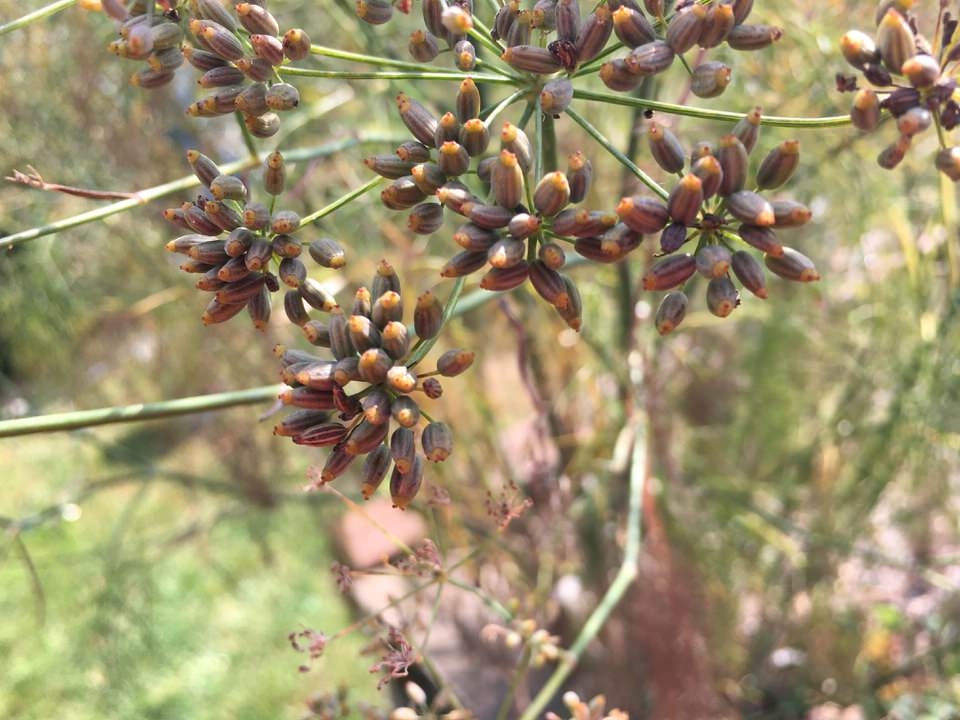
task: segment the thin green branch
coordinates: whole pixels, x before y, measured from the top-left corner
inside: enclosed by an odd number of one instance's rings
[[[100,220],[135,208],[156,200],[199,185],[199,180],[192,174],[173,181],[136,192],[133,197],[47,224],[16,233],[0,238],[0,250],[10,249],[17,244]],[[312,148],[302,148],[285,153],[285,159],[290,162],[306,160],[331,155],[360,144],[375,143],[389,143],[400,142],[396,137],[380,133],[365,134],[361,133],[355,137],[343,139]],[[258,165],[263,159],[256,157],[221,165],[221,171],[228,174],[251,169]]]
[[[654,180],[621,151],[617,148],[596,128],[582,116],[569,106],[565,112],[622,164],[636,176],[655,193],[665,200],[669,197],[669,193]]]
[[[425,66],[419,63],[392,59],[379,56],[351,52],[317,45],[312,45],[311,54],[352,62],[363,63],[381,67],[406,70],[419,75],[426,74],[442,74],[444,79],[451,79],[456,78],[462,81],[465,76],[461,73],[456,73],[449,71],[425,71]],[[483,82],[516,84],[520,80],[512,75],[501,77],[494,75],[485,75],[477,73],[469,75],[477,82]],[[280,70],[293,75],[308,75],[320,77],[327,77],[327,75],[316,75],[317,71],[309,71],[303,68],[285,67]],[[386,78],[390,79],[405,79],[403,78]],[[385,77],[383,74],[375,77]]]
[[[525,94],[526,90],[522,89],[516,91],[495,106],[489,109],[489,111],[481,110],[480,116],[488,125],[505,109],[522,98]]]
[[[475,586],[466,583],[449,577],[445,577],[445,581],[451,585],[474,595],[480,600],[489,608],[498,614],[504,621],[513,621],[514,615],[498,601]]]
[[[585,100],[632,107],[638,107],[666,113],[710,120],[739,121],[744,117],[742,113],[692,107],[628,96],[609,93],[601,93],[583,90],[574,90],[574,97]],[[763,125],[781,127],[808,128],[817,128],[836,127],[850,125],[851,121],[849,115],[812,118],[777,116],[763,116],[761,121]]]
[[[224,409],[244,405],[255,404],[274,399],[283,386],[269,385],[250,389],[196,396],[156,402],[53,414],[0,421],[0,438],[47,432],[62,431],[109,424],[141,421]]]
[[[41,20],[57,13],[75,4],[78,0],[57,0],[57,1],[0,26],[0,36],[22,28],[36,21]]]
[[[301,219],[301,227],[316,221],[328,215],[359,197],[365,194],[383,182],[384,178],[378,176],[373,178],[363,185],[337,199],[324,207]]]
[[[426,71],[421,67],[418,71],[401,70],[389,71],[391,70],[360,72],[356,72],[332,70],[320,70],[308,68],[291,67],[280,67],[279,72],[283,75],[350,80],[367,80],[371,79],[394,80],[446,80],[462,82],[465,76],[461,73],[446,71]],[[497,75],[476,73],[470,76],[477,82],[484,82],[496,84],[517,84],[513,79]]]
[[[614,580],[595,609],[585,623],[581,631],[550,677],[525,710],[518,720],[535,720],[560,689],[575,667],[586,648],[597,635],[637,575],[639,555],[641,548],[643,499],[647,472],[646,439],[639,413],[633,422],[633,447],[631,459],[627,529],[623,560]]]
[[[245,121],[242,113],[239,110],[234,112],[234,116],[241,133],[245,145],[251,160],[255,160],[259,163],[259,157],[254,138]]]

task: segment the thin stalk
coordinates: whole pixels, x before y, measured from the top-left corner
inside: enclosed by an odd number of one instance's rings
[[[57,0],[57,1],[0,26],[0,36],[22,28],[34,22],[53,15],[75,4],[78,0]]]
[[[461,581],[446,576],[445,581],[451,585],[474,595],[484,603],[489,608],[498,614],[503,620],[508,621],[513,620],[513,614],[498,601],[492,597],[483,592],[478,588]]]
[[[324,207],[312,213],[301,219],[301,227],[314,222],[330,214],[359,197],[365,194],[383,182],[384,178],[378,176],[373,178],[363,185],[356,189],[347,193]]]
[[[348,509],[358,514],[374,527],[397,548],[410,557],[415,557],[416,555],[412,548],[388,529],[362,507],[344,494],[331,484],[328,483],[322,486],[325,490],[332,493],[338,497]]]
[[[615,578],[598,605],[587,620],[578,636],[547,681],[518,720],[535,720],[558,691],[574,669],[587,646],[596,637],[627,590],[637,576],[641,543],[643,500],[647,471],[646,438],[638,413],[633,422],[633,445],[631,461],[629,490],[630,494],[624,555],[621,565]]]
[[[0,421],[0,438],[47,432],[63,431],[108,424],[142,421],[225,409],[243,405],[255,404],[274,399],[283,386],[279,385],[269,385],[250,389],[195,396],[151,403],[144,403],[82,411],[77,411]]]
[[[604,63],[603,62],[607,57],[625,47],[622,42],[617,42],[605,49],[588,63],[583,66],[573,73],[571,79],[598,72]]]
[[[480,117],[489,125],[503,110],[523,97],[527,90],[522,89],[516,91],[488,111],[481,110]]]
[[[0,250],[13,248],[16,244],[59,232],[101,220],[107,217],[127,211],[157,199],[168,196],[199,185],[200,181],[192,174],[173,181],[135,192],[133,197],[47,224],[2,237],[0,237]],[[372,143],[394,143],[400,141],[397,137],[380,133],[362,134],[358,136],[336,141],[312,148],[302,148],[285,153],[285,159],[292,162],[312,159],[332,155],[357,145]],[[221,165],[221,170],[225,175],[251,169],[259,165],[263,157],[245,159]]]
[[[573,109],[568,107],[565,112],[612,155],[643,182],[651,190],[666,201],[670,194],[621,151],[612,144],[600,131]]]
[[[514,672],[507,692],[504,696],[499,707],[496,720],[507,720],[511,708],[514,705],[517,691],[523,679],[529,670],[532,657],[532,652],[529,644],[525,644],[522,655]]]
[[[234,116],[241,133],[245,146],[251,159],[259,162],[259,154],[257,150],[254,138],[249,129],[240,111],[235,111]]]
[[[712,120],[739,121],[743,118],[743,113],[699,108],[610,93],[601,93],[583,90],[574,90],[574,97],[581,99],[631,107],[639,107],[671,114]],[[815,128],[836,127],[850,125],[851,121],[849,115],[813,118],[778,116],[762,116],[761,123],[768,126],[802,128]]]
[[[543,173],[554,172],[557,168],[557,147],[554,117],[548,114],[543,116],[542,125],[543,164],[541,169]]]
[[[371,79],[394,80],[446,80],[462,82],[464,78],[464,74],[445,71],[409,71],[403,70],[358,72],[326,70],[292,67],[282,67],[278,71],[284,75],[307,77],[352,80],[367,80]],[[515,80],[497,75],[476,73],[471,76],[475,82],[482,82],[502,84],[515,84]]]
[[[540,95],[538,93],[535,103],[534,113],[535,133],[535,141],[536,145],[534,163],[535,161],[534,174],[534,179],[538,182],[542,178],[544,162],[543,123],[543,114]]]
[[[467,33],[480,44],[484,46],[488,50],[498,57],[504,52],[504,49],[497,43],[486,33],[486,34],[477,27],[476,27],[478,21],[474,20],[475,27]]]

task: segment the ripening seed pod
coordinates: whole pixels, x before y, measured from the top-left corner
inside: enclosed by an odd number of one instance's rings
[[[311,242],[308,248],[310,254],[314,261],[324,267],[335,269],[341,269],[346,263],[345,252],[341,245],[331,238],[321,238]]]
[[[529,172],[532,167],[533,161],[533,148],[529,139],[522,129],[506,121],[502,127],[500,136],[501,142],[501,150],[509,151],[515,155],[523,173]]]
[[[703,48],[710,48],[715,47],[728,38],[735,24],[735,20],[732,6],[728,4],[715,4],[708,7],[700,35],[697,44]]]
[[[643,76],[657,74],[667,69],[672,63],[676,53],[669,44],[660,40],[656,40],[633,49],[626,57],[624,61],[629,72],[636,76]]]
[[[681,247],[687,240],[687,229],[685,225],[678,223],[671,223],[664,228],[660,238],[660,249],[662,253],[667,254],[673,253]]]
[[[522,260],[508,267],[493,267],[484,274],[479,284],[482,289],[497,292],[502,292],[514,289],[525,282],[529,274],[529,268],[527,262]]]
[[[566,176],[570,192],[569,203],[578,203],[584,200],[592,183],[593,171],[591,162],[585,157],[581,151],[577,151],[568,157],[568,165]]]
[[[406,176],[395,180],[382,191],[380,196],[383,204],[388,208],[394,210],[407,210],[426,199],[427,195],[417,184],[412,176]]]
[[[248,276],[252,272],[247,266],[245,256],[231,257],[231,259],[218,267],[216,274],[217,278],[226,283],[231,283],[236,282]]]
[[[207,71],[197,80],[197,84],[201,87],[206,89],[223,87],[227,87],[243,83],[245,79],[244,75],[238,68],[231,66],[222,66],[213,68]]]
[[[455,65],[460,70],[464,72],[469,72],[475,68],[477,62],[476,49],[472,42],[465,39],[457,42],[453,49]]]
[[[298,364],[298,369],[295,376],[297,382],[304,386],[312,388],[316,390],[332,391],[334,383],[333,373],[335,362],[327,360],[317,360],[312,362],[304,363],[302,367]]]
[[[461,209],[472,223],[486,229],[498,229],[507,226],[515,213],[513,206],[509,208],[501,205],[485,205],[474,202],[470,202],[462,204]],[[515,193],[502,192],[501,198],[508,201],[514,198]],[[498,167],[503,167],[502,163],[498,162]],[[510,190],[508,185],[505,190]]]
[[[661,336],[672,332],[684,319],[688,305],[688,299],[685,293],[678,291],[673,291],[664,296],[655,315],[655,325],[658,332]]]
[[[575,41],[579,33],[581,25],[581,16],[578,0],[559,0],[555,4],[555,13],[554,20],[558,39],[573,42]]]
[[[518,264],[525,259],[526,251],[526,244],[524,241],[511,238],[500,238],[488,250],[488,263],[494,268],[508,268]]]
[[[195,0],[194,3],[199,14],[202,18],[216,22],[232,31],[236,29],[236,22],[233,16],[223,5],[219,0]]]
[[[245,76],[256,82],[265,82],[273,77],[275,70],[273,65],[268,61],[259,57],[252,57],[250,58],[241,58],[234,61],[234,65],[243,72]]]
[[[441,268],[440,275],[447,278],[459,277],[467,275],[483,267],[487,262],[487,250],[477,251],[464,250],[453,257]]]
[[[253,2],[243,2],[234,6],[241,25],[251,33],[275,36],[279,35],[279,24],[271,13],[264,7]]]
[[[314,426],[305,430],[301,433],[292,436],[292,439],[295,444],[312,447],[324,447],[335,446],[341,442],[346,437],[347,429],[345,426],[339,423],[330,423],[328,422]]]
[[[731,254],[729,250],[722,245],[716,244],[707,244],[698,249],[695,254],[696,270],[703,276],[709,279],[725,276],[730,267],[731,259]]]
[[[254,137],[267,138],[274,136],[279,130],[280,126],[280,118],[276,113],[270,112],[257,117],[249,116],[244,117],[245,125]]]
[[[350,315],[347,321],[347,324],[350,335],[351,344],[358,352],[363,353],[372,348],[379,348],[381,343],[380,331],[372,321],[367,317],[363,315]]]
[[[500,6],[495,16],[492,31],[493,40],[500,40],[506,38],[519,13],[519,4],[518,0],[511,0]]]
[[[412,430],[404,427],[400,427],[393,431],[390,440],[390,446],[389,451],[395,465],[400,473],[408,473],[413,468],[413,464],[416,457],[416,447],[415,436]]]
[[[404,176],[409,175],[415,164],[414,162],[402,160],[395,155],[376,155],[364,159],[364,164],[374,172],[382,177],[389,179],[397,179]]]
[[[207,240],[193,244],[188,248],[187,253],[194,260],[211,265],[218,265],[227,262],[231,258],[226,253],[224,249],[224,241],[219,240]]]
[[[726,209],[732,216],[741,222],[756,226],[765,227],[773,225],[776,221],[772,206],[761,196],[751,191],[742,190],[729,194],[726,199]]]
[[[442,22],[442,14],[445,4],[442,0],[424,0],[422,4],[422,12],[424,23],[429,31],[438,37],[445,37],[448,33]]]
[[[244,49],[242,44],[235,34],[228,28],[215,21],[193,19],[189,24],[191,32],[211,51],[227,60],[235,61],[244,57]]]
[[[237,96],[234,101],[236,109],[248,115],[259,116],[265,114],[268,110],[266,99],[267,85],[262,82],[256,82],[245,87]]]
[[[740,297],[739,292],[728,276],[715,277],[709,281],[706,294],[707,306],[711,313],[720,318],[724,318],[730,315],[740,304]]]
[[[777,275],[785,279],[798,282],[812,282],[821,279],[811,259],[791,248],[784,246],[782,255],[778,257],[767,254],[764,259],[767,268]]]
[[[208,217],[203,209],[191,203],[184,203],[181,207],[183,212],[182,217],[187,226],[195,233],[213,237],[218,235],[222,232],[222,228],[216,224]]]
[[[598,56],[606,45],[613,31],[613,24],[610,9],[604,5],[599,5],[586,19],[582,24],[575,40],[578,62],[582,64],[589,62]]]
[[[444,170],[438,164],[430,162],[415,164],[410,171],[410,176],[420,191],[426,195],[434,195],[447,181],[447,176]]]
[[[691,80],[691,92],[698,97],[705,98],[712,98],[721,95],[730,82],[732,71],[730,67],[723,63],[714,61],[703,62],[695,68]]]
[[[296,387],[284,390],[278,397],[284,405],[290,405],[306,409],[319,410],[332,410],[335,408],[332,392],[312,389],[307,387]]]
[[[428,63],[435,59],[439,53],[439,46],[436,38],[433,34],[419,28],[411,34],[409,39],[408,48],[410,55],[417,61],[423,63]]]
[[[667,210],[672,220],[678,223],[689,226],[694,224],[699,214],[703,200],[703,194],[702,181],[695,174],[689,173],[682,177],[670,194],[667,203]]]
[[[442,462],[446,460],[452,451],[453,443],[453,436],[449,427],[446,423],[434,421],[430,423],[425,427],[421,437],[421,443],[426,459],[435,462]]]
[[[573,86],[569,79],[565,78],[555,78],[548,81],[544,86],[540,93],[540,102],[542,111],[555,117],[559,117],[565,111],[572,101],[573,93]]]
[[[759,227],[748,224],[744,224],[739,227],[737,232],[741,239],[747,244],[770,256],[781,256],[783,253],[783,245],[778,241],[772,228],[768,227]]]
[[[556,270],[549,267],[541,260],[536,260],[529,266],[529,278],[534,288],[542,298],[555,307],[566,307],[569,303],[569,297],[566,291],[566,286],[561,275]]]
[[[465,250],[472,251],[483,251],[484,253],[496,242],[500,239],[500,234],[492,230],[479,227],[471,223],[466,223],[457,229],[453,238],[456,243]]]
[[[940,150],[935,157],[935,165],[938,170],[955,182],[960,180],[960,147],[954,146]]]
[[[361,286],[356,292],[353,301],[351,315],[361,315],[370,318],[372,310],[372,297],[368,288]]]
[[[916,54],[916,47],[914,34],[907,20],[897,10],[891,9],[884,15],[877,28],[877,44],[883,63],[891,73],[900,75],[903,64]]]
[[[302,251],[302,247],[300,241],[292,236],[284,234],[279,234],[274,236],[271,242],[273,253],[283,259],[290,259],[298,257]]]
[[[403,304],[401,295],[397,292],[392,290],[387,290],[380,295],[374,302],[370,315],[372,320],[378,327],[382,329],[391,321],[401,321],[403,314]]]
[[[362,20],[373,25],[380,25],[386,23],[391,19],[393,11],[393,5],[391,0],[356,0],[356,14]]]
[[[386,380],[388,372],[393,365],[393,360],[382,350],[378,348],[372,348],[365,351],[360,355],[358,369],[361,378],[367,382],[374,385],[380,384]]]
[[[698,42],[706,23],[706,6],[695,4],[686,7],[675,13],[667,25],[665,37],[666,42],[676,54],[682,54],[688,51]]]
[[[299,287],[300,294],[308,304],[317,309],[325,312],[329,312],[338,307],[336,300],[319,282],[311,278],[307,278]]]
[[[387,372],[386,377],[387,384],[394,390],[404,394],[408,394],[416,389],[417,378],[414,372],[405,366],[401,365],[391,367]]]
[[[265,100],[269,109],[276,111],[285,111],[293,109],[299,105],[299,92],[296,87],[288,83],[275,83],[268,88],[265,96]]]
[[[439,334],[443,321],[443,306],[439,299],[428,290],[418,297],[416,306],[414,310],[414,326],[416,334],[422,340],[431,339]]]
[[[656,122],[652,122],[648,128],[648,138],[650,152],[657,164],[667,172],[672,173],[680,173],[685,165],[685,154],[682,146],[674,134],[668,129]]]
[[[273,66],[278,66],[283,63],[284,57],[282,41],[273,35],[259,34],[253,34],[248,38],[251,44],[257,57],[261,58]]]
[[[465,149],[469,156],[474,157],[481,155],[487,149],[490,139],[489,132],[484,122],[477,118],[472,118],[464,122],[459,131],[459,142]]]
[[[215,296],[218,302],[225,305],[240,303],[246,303],[248,299],[258,292],[265,282],[265,275],[261,273],[252,273],[241,279],[229,283],[217,291]]]
[[[501,59],[515,69],[536,74],[552,74],[562,68],[560,61],[547,49],[532,45],[521,44],[508,47],[501,55]]]
[[[594,262],[609,263],[619,261],[625,254],[620,246],[615,242],[605,242],[603,235],[577,238],[574,244],[574,250],[580,255]]]
[[[447,351],[441,355],[437,362],[437,371],[442,375],[446,377],[454,377],[466,371],[473,363],[475,356],[474,352],[461,349],[453,349]]]
[[[276,212],[272,215],[270,228],[273,233],[282,234],[287,234],[295,232],[300,226],[300,217],[296,212],[288,210],[281,210]]]
[[[351,463],[356,459],[356,455],[347,452],[344,443],[343,442],[334,446],[321,471],[321,482],[324,484],[331,482],[344,473]]]
[[[364,419],[357,425],[349,435],[344,444],[344,450],[351,455],[360,455],[370,452],[383,442],[387,435],[390,424],[386,422],[376,425]]]
[[[443,206],[438,203],[432,202],[425,202],[415,206],[408,217],[408,228],[416,234],[427,235],[434,233],[442,226],[444,218],[443,215]]]
[[[212,160],[198,151],[192,149],[187,151],[186,155],[188,162],[196,176],[204,186],[209,187],[213,180],[221,174],[220,170]]]
[[[847,62],[856,68],[861,69],[868,64],[877,64],[881,59],[880,52],[871,36],[859,30],[850,30],[843,35],[840,40],[840,50]]]
[[[457,5],[453,5],[446,8],[442,11],[440,20],[443,26],[449,33],[453,37],[460,37],[469,33],[473,28],[473,21],[471,12]]]
[[[481,107],[481,100],[479,90],[476,83],[469,77],[462,81],[458,89],[455,104],[455,114],[458,121],[465,124],[469,120],[478,118]]]
[[[616,208],[616,212],[619,219],[635,232],[646,234],[652,234],[660,231],[666,224],[669,218],[669,209],[663,202],[650,198],[638,196],[621,198]]]
[[[719,190],[722,180],[723,175],[722,168],[718,160],[713,155],[707,155],[698,159],[693,165],[690,172],[701,179],[704,199],[708,199],[714,196]]]
[[[533,202],[535,207],[541,215],[548,217],[556,216],[568,203],[570,198],[570,186],[564,173],[557,171],[545,174],[536,187],[533,196]]]
[[[388,422],[391,416],[390,410],[391,398],[387,391],[381,388],[374,388],[366,395],[360,399],[360,403],[365,420],[374,425],[381,425]]]
[[[438,166],[445,175],[450,176],[458,176],[464,173],[469,169],[470,163],[470,156],[465,148],[456,141],[447,141],[438,146]]]
[[[660,259],[651,265],[642,278],[642,285],[645,290],[669,290],[687,281],[696,271],[696,262],[693,256],[688,254],[673,254]]]
[[[382,483],[390,466],[391,458],[390,450],[386,445],[382,444],[373,449],[366,457],[361,474],[362,481],[361,492],[365,500],[369,499],[377,490]]]
[[[268,208],[264,204],[253,202],[249,202],[244,206],[243,215],[243,222],[245,229],[256,231],[266,229],[269,225],[270,217]]]
[[[186,45],[182,50],[182,54],[191,65],[198,70],[204,72],[215,67],[221,67],[227,65],[227,61],[213,53]]]
[[[311,322],[309,314],[304,306],[300,294],[295,290],[290,290],[285,293],[284,298],[284,307],[285,313],[290,322],[302,328],[308,323]]]
[[[907,137],[911,137],[924,131],[930,127],[933,117],[929,110],[923,107],[918,106],[909,109],[897,118],[897,128],[901,135]]]
[[[889,145],[880,152],[877,158],[878,165],[885,169],[892,169],[898,165],[903,159],[910,146],[911,141],[911,137],[900,135],[895,142]]]
[[[401,118],[404,123],[416,139],[426,146],[433,147],[435,135],[439,124],[437,120],[423,105],[401,92],[396,99]]]
[[[285,33],[282,40],[285,55],[289,60],[294,61],[302,60],[309,55],[311,43],[309,36],[304,30],[298,28],[294,28]]]
[[[323,411],[305,410],[297,410],[282,418],[278,424],[274,426],[273,433],[275,435],[285,437],[290,437],[301,434],[310,428],[326,423],[329,418],[329,413]]]
[[[726,196],[743,189],[746,181],[748,162],[747,152],[742,142],[732,133],[721,138],[720,144],[717,154],[723,173],[718,194],[722,196]]]
[[[885,99],[880,104],[881,109],[887,109],[894,117],[898,117],[913,108],[921,104],[920,94],[917,89],[905,87],[899,87],[889,93]]]
[[[940,77],[941,73],[939,62],[929,54],[918,54],[903,63],[901,71],[908,79],[913,87],[918,88],[928,88],[934,85]]]
[[[807,223],[812,218],[812,213],[810,209],[804,205],[798,202],[787,200],[776,200],[771,203],[774,211],[775,221],[774,226],[780,228],[800,226]]]
[[[247,189],[243,182],[239,177],[231,175],[219,175],[211,181],[210,190],[214,197],[218,200],[228,199],[241,202],[245,201],[247,194]]]
[[[540,228],[541,222],[539,217],[525,213],[517,213],[510,221],[507,227],[508,232],[513,239],[523,239],[535,233]]]
[[[556,306],[557,312],[569,327],[575,331],[579,332],[582,326],[582,300],[578,289],[571,279],[567,276],[563,275],[564,282],[569,300],[567,304],[563,306]]]
[[[410,471],[404,474],[395,466],[390,479],[390,489],[393,506],[404,511],[415,497],[421,487],[423,475],[423,463],[421,457],[416,456]]]
[[[168,242],[164,247],[168,252],[184,254],[189,254],[189,250],[195,245],[208,241],[208,237],[203,235],[195,234],[191,234],[178,237]]]
[[[359,369],[359,358],[355,355],[353,355],[336,361],[334,372],[334,380],[341,388],[346,386],[351,382],[361,380]]]
[[[371,296],[377,300],[386,293],[391,292],[401,295],[401,285],[400,280],[393,266],[386,259],[381,259],[378,264],[371,286]]]
[[[879,125],[881,113],[879,98],[874,90],[869,88],[861,88],[855,95],[850,114],[852,123],[858,129],[869,132],[873,130]]]
[[[421,417],[421,412],[417,403],[408,395],[400,395],[392,400],[391,407],[391,413],[394,420],[403,427],[408,428],[413,428],[418,425]],[[436,380],[433,378],[426,378],[423,383],[425,387],[428,380]]]
[[[316,320],[309,320],[301,325],[301,330],[305,338],[311,345],[330,348],[330,338],[329,327],[325,324]],[[297,301],[291,300],[292,305],[294,302],[299,303],[299,307],[303,308],[302,298],[296,293]],[[340,382],[341,378],[335,372],[335,380],[342,385],[349,381]],[[285,302],[285,309],[289,317],[297,324],[297,320],[293,320]],[[294,308],[298,307],[294,304]]]
[[[399,360],[405,356],[409,348],[410,339],[407,327],[403,322],[395,321],[388,321],[381,332],[381,347],[393,358]]]
[[[762,119],[762,109],[758,106],[756,106],[746,114],[734,127],[731,133],[740,140],[748,154],[752,152],[757,142],[759,135],[759,130]]]
[[[601,66],[599,74],[601,81],[610,89],[615,91],[624,92],[630,91],[638,87],[643,79],[644,75],[633,72],[625,60],[621,59],[616,59],[603,63]]]
[[[784,184],[792,175],[799,163],[799,140],[786,140],[769,152],[760,165],[757,171],[756,184],[759,189],[774,189]]]
[[[652,26],[643,13],[639,10],[623,4],[613,12],[612,16],[614,31],[620,41],[630,49],[652,41],[656,39],[656,34]]]
[[[763,49],[780,40],[784,31],[778,27],[766,25],[754,25],[740,24],[732,28],[725,38],[727,43],[732,49],[743,51],[751,51]]]
[[[460,125],[455,115],[451,112],[446,112],[439,118],[433,141],[434,147],[439,148],[444,142],[451,141],[455,141],[459,138]]]
[[[195,284],[196,288],[202,291],[212,292],[216,292],[227,284],[218,277],[219,268],[215,267],[202,274]]]
[[[738,251],[732,254],[731,266],[736,276],[747,290],[762,299],[766,299],[768,295],[765,285],[765,279],[762,266],[751,253],[744,251]]]

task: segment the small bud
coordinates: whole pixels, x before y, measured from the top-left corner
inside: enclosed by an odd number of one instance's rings
[[[475,356],[473,352],[460,349],[454,349],[446,352],[441,355],[437,362],[437,369],[440,374],[446,377],[452,377],[460,374],[468,369],[473,363]]]

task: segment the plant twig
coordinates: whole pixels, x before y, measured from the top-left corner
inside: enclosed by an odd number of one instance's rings
[[[57,1],[0,26],[0,36],[22,28],[36,21],[41,20],[62,11],[75,4],[78,0],[57,0]]]
[[[79,197],[101,200],[114,199],[126,199],[135,197],[136,193],[116,191],[103,191],[46,182],[33,166],[27,165],[28,172],[24,173],[16,169],[12,170],[12,175],[4,178],[10,182],[45,191],[60,192]]]

